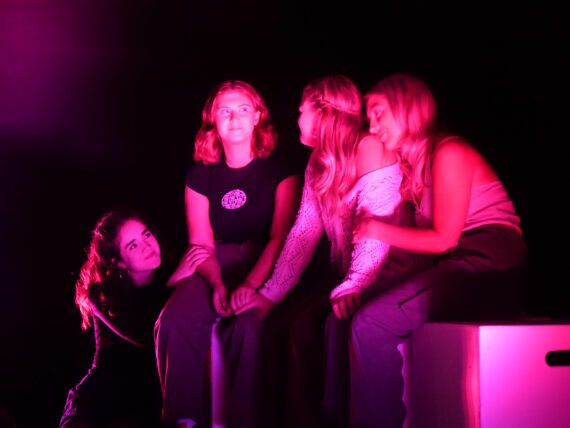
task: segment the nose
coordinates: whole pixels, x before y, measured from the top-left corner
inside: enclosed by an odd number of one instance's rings
[[[237,115],[235,111],[231,110],[230,113],[230,121],[232,121],[236,119],[237,117]]]
[[[148,241],[143,241],[142,246],[143,250],[145,253],[149,252],[152,248],[152,246],[150,242]]]
[[[378,133],[379,129],[379,124],[377,119],[375,118],[370,118],[369,123],[369,131],[371,134],[375,134]]]

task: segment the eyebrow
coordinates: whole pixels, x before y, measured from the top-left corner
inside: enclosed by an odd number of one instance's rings
[[[136,238],[130,241],[126,244],[125,244],[124,248],[127,249],[131,244],[135,242]],[[141,236],[142,236],[148,232],[150,232],[150,229],[146,228],[146,230],[145,228],[141,234]]]
[[[226,105],[218,104],[216,108],[216,110],[220,109],[221,108],[228,108],[229,106],[230,105]],[[247,106],[253,107],[253,104],[251,103],[241,103],[243,104],[239,104],[238,107]]]
[[[131,244],[135,242],[135,239],[134,239],[130,241],[126,244],[125,244],[124,248],[127,249],[128,249],[128,248]]]

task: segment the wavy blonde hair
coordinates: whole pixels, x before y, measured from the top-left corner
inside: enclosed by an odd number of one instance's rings
[[[434,98],[430,90],[423,81],[411,75],[402,73],[393,75],[379,82],[365,96],[366,101],[375,94],[385,96],[389,104],[393,117],[403,132],[400,147],[398,154],[401,167],[404,176],[401,187],[401,192],[404,199],[413,201],[418,207],[421,200],[423,191],[427,184],[432,155],[436,145],[435,131],[436,105]]]
[[[254,132],[251,150],[255,158],[265,158],[275,149],[277,140],[277,133],[271,123],[268,109],[264,101],[257,91],[249,84],[245,82],[237,80],[230,80],[222,83],[212,91],[207,100],[202,111],[202,124],[195,139],[195,143],[194,160],[201,161],[205,164],[215,163],[221,160],[223,152],[223,146],[216,129],[213,110],[217,97],[224,93],[232,91],[238,91],[242,93],[250,99],[255,110],[260,112],[259,120],[253,131]]]
[[[355,161],[355,155],[362,128],[362,118],[361,114],[362,100],[360,92],[354,83],[346,77],[341,75],[333,75],[314,80],[304,88],[301,103],[309,102],[317,112],[317,122],[314,126],[316,133],[316,144],[309,165],[313,189],[321,207],[331,216],[335,216],[338,212],[343,198],[350,189],[354,183],[356,174]]]

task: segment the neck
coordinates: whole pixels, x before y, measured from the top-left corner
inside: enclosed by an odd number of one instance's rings
[[[138,286],[142,286],[147,285],[152,281],[154,271],[148,271],[144,272],[130,273],[130,275],[134,285],[138,287]]]
[[[247,144],[238,144],[224,145],[224,151],[225,161],[228,166],[232,168],[239,168],[247,165],[253,159],[253,155],[251,150],[251,146],[248,142]]]

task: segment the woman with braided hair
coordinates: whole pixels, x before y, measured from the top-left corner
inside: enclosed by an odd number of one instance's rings
[[[297,404],[290,408],[293,426],[313,426],[322,424],[322,415],[318,414],[321,391],[319,385],[310,389],[301,386],[314,371],[324,365],[309,361],[319,354],[317,345],[325,329],[325,319],[332,309],[333,314],[326,326],[326,371],[324,393],[324,417],[339,425],[346,418],[348,397],[343,396],[348,375],[348,345],[347,328],[350,318],[357,312],[362,303],[381,288],[379,278],[387,278],[409,270],[412,260],[408,253],[391,251],[389,246],[378,240],[364,240],[355,245],[351,244],[355,218],[364,209],[391,222],[404,223],[409,217],[399,191],[402,175],[395,153],[387,150],[377,138],[362,132],[361,97],[355,83],[343,76],[328,76],[312,82],[304,89],[300,107],[299,125],[302,143],[314,147],[306,172],[304,189],[300,210],[271,277],[245,305],[238,309],[237,313],[256,307],[269,310],[282,299],[297,283],[301,274],[309,261],[321,236],[325,232],[331,244],[331,262],[334,273],[323,285],[324,297],[298,316],[291,328],[291,380],[298,380],[299,386],[289,386]]]

